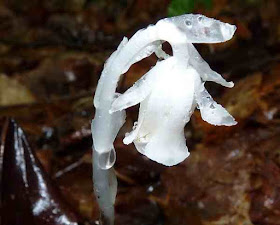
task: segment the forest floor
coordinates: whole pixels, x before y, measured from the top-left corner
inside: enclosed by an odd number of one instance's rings
[[[229,225],[246,224],[275,225],[280,224],[280,48],[280,7],[277,0],[234,1],[224,0],[214,0],[212,9],[205,9],[201,6],[197,6],[194,12],[237,25],[237,30],[233,39],[227,43],[208,45],[197,45],[198,50],[214,71],[222,74],[227,80],[235,82],[235,88],[227,89],[212,83],[206,85],[212,96],[228,110],[238,120],[238,125],[231,127],[217,127],[209,125],[201,119],[197,110],[185,130],[191,155],[180,165],[169,168],[157,164],[137,153],[133,145],[126,146],[122,142],[125,133],[130,131],[137,118],[137,106],[128,110],[126,123],[116,139],[117,162],[115,167],[119,183],[116,205],[116,225]],[[55,194],[69,205],[73,213],[82,219],[80,224],[97,224],[99,212],[92,190],[91,151],[92,146],[90,124],[94,114],[93,96],[104,62],[117,47],[123,36],[131,37],[136,31],[167,16],[168,0],[97,1],[75,0],[62,1],[58,0],[45,1],[33,0],[0,0],[0,128],[2,128],[2,141],[10,137],[4,128],[7,117],[14,118],[26,134],[28,140],[44,170],[52,179]],[[156,63],[156,56],[151,56],[131,68],[118,84],[121,93],[128,88]],[[11,149],[1,150],[1,185],[9,183],[21,186],[3,154],[14,148],[9,145]],[[2,213],[6,213],[11,210],[8,206],[13,199],[5,198],[9,190],[1,188]],[[17,204],[25,204],[35,219],[34,208],[19,199]],[[23,221],[22,213],[12,212],[13,216]],[[35,162],[26,160],[26,166]],[[53,217],[51,210],[46,217]],[[44,224],[62,224],[52,222]],[[166,50],[170,51],[169,46],[165,46]]]

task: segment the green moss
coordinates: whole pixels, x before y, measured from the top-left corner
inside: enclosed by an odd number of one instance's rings
[[[212,6],[212,0],[172,0],[168,8],[168,15],[169,17],[174,16],[183,15],[181,14],[189,13],[193,12],[194,9],[197,4],[202,4],[205,8],[210,9]]]

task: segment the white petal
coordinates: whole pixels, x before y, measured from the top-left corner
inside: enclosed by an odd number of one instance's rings
[[[236,26],[232,25],[210,18],[208,18],[202,15],[196,14],[187,14],[179,16],[165,19],[161,20],[156,24],[164,23],[166,24],[168,22],[173,25],[181,31],[181,33],[185,34],[189,43],[217,43],[224,42],[232,38],[234,33],[236,29]],[[172,35],[175,32],[169,28],[168,31],[164,30],[168,35]],[[174,38],[178,35],[174,35]]]
[[[195,93],[197,103],[199,107],[201,114],[202,119],[207,122],[214,125],[219,125],[231,126],[237,124],[237,123],[233,117],[228,113],[226,109],[224,109],[221,105],[216,103],[210,95],[205,88],[203,84],[201,84],[200,89],[196,91],[196,95]]]
[[[112,104],[112,108],[111,106],[110,112],[114,112],[128,108],[137,104],[144,100],[151,92],[153,83],[153,77],[157,74],[153,74],[157,71],[154,69],[152,69],[147,73],[140,79],[130,88],[123,94],[121,94]]]
[[[172,166],[177,164],[185,160],[189,155],[188,149],[186,145],[186,141],[184,135],[184,125],[183,121],[180,127],[176,127],[171,124],[172,121],[165,121],[162,125],[157,131],[150,141],[146,144],[144,140],[141,141],[135,140],[135,145],[138,150],[149,158],[153,160],[166,166]]]
[[[167,61],[166,64],[167,65],[166,70],[162,71],[152,92],[145,100],[140,103],[140,109],[138,123],[134,130],[124,139],[125,144],[133,141],[138,151],[153,160],[167,166],[171,166],[182,162],[189,154],[188,150],[186,146],[186,141],[184,135],[184,126],[189,120],[192,110],[194,95],[194,77],[198,75],[195,70],[182,67]]]
[[[139,130],[140,129],[142,124],[145,117],[145,115],[147,111],[146,109],[147,105],[149,99],[145,99],[147,100],[142,101],[140,105],[139,111],[138,122],[135,122],[133,129],[130,133],[126,134],[126,136],[123,141],[123,143],[127,145],[133,142],[136,138],[138,134]],[[142,150],[140,146],[139,147],[138,152],[139,150],[142,154]]]
[[[167,60],[159,62],[149,71],[130,88],[123,94],[118,97],[112,104],[112,106],[109,112],[113,112],[125,109],[135,105],[139,103],[145,99],[151,92],[154,86],[157,82],[157,79],[161,79],[161,74],[163,73],[173,66],[174,60],[170,59],[172,60]]]
[[[228,82],[219,74],[211,69],[207,62],[202,58],[196,49],[192,44],[190,44],[188,45],[189,49],[190,59],[190,63],[197,71],[201,77],[203,81],[212,81],[222,85],[226,87],[232,88],[234,85],[234,83],[232,82]]]

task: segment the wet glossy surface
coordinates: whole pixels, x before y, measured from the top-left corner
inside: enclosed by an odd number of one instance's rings
[[[35,225],[48,225],[52,224],[67,225],[77,225],[81,221],[62,199],[60,193],[46,174],[38,160],[31,149],[21,128],[12,120],[7,120],[2,130],[1,143],[1,225],[20,225],[24,224]]]

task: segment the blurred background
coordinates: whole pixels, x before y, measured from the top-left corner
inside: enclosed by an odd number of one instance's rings
[[[280,42],[280,5],[278,0],[69,0],[0,0],[0,126],[2,130],[1,149],[1,207],[2,215],[9,213],[21,224],[69,224],[50,220],[57,214],[53,210],[61,204],[59,200],[52,209],[44,214],[44,223],[40,221],[42,214],[34,214],[34,207],[25,200],[16,199],[16,204],[25,208],[31,219],[27,221],[19,209],[7,207],[20,193],[16,189],[11,197],[7,184],[20,186],[18,176],[13,176],[13,170],[23,164],[17,164],[12,168],[8,162],[13,161],[14,154],[8,154],[15,149],[17,139],[4,128],[7,117],[14,118],[24,131],[33,152],[39,161],[22,160],[26,168],[42,164],[42,173],[51,178],[50,182],[55,196],[68,205],[71,212],[81,219],[78,224],[98,224],[98,208],[92,191],[91,166],[91,138],[90,123],[95,111],[92,105],[94,92],[105,61],[116,48],[124,36],[131,37],[137,30],[155,22],[162,18],[187,13],[198,13],[237,25],[237,30],[233,39],[225,43],[195,45],[212,69],[224,76],[227,80],[235,82],[235,88],[227,89],[212,83],[206,85],[211,95],[229,111],[238,120],[238,125],[231,127],[213,127],[202,120],[197,110],[185,130],[191,155],[181,164],[170,168],[159,165],[138,154],[133,145],[125,146],[122,142],[125,133],[131,130],[133,122],[137,120],[138,106],[128,110],[126,123],[116,139],[117,162],[115,167],[119,183],[116,205],[116,225],[280,225]],[[152,56],[131,67],[119,83],[119,92],[123,92],[128,88],[156,63],[156,57]],[[25,192],[37,192],[36,186],[23,186]],[[2,225],[14,225],[6,218]],[[36,176],[27,170],[27,177]],[[170,53],[170,46],[166,45],[165,50]],[[36,201],[41,201],[42,196],[38,195]]]

